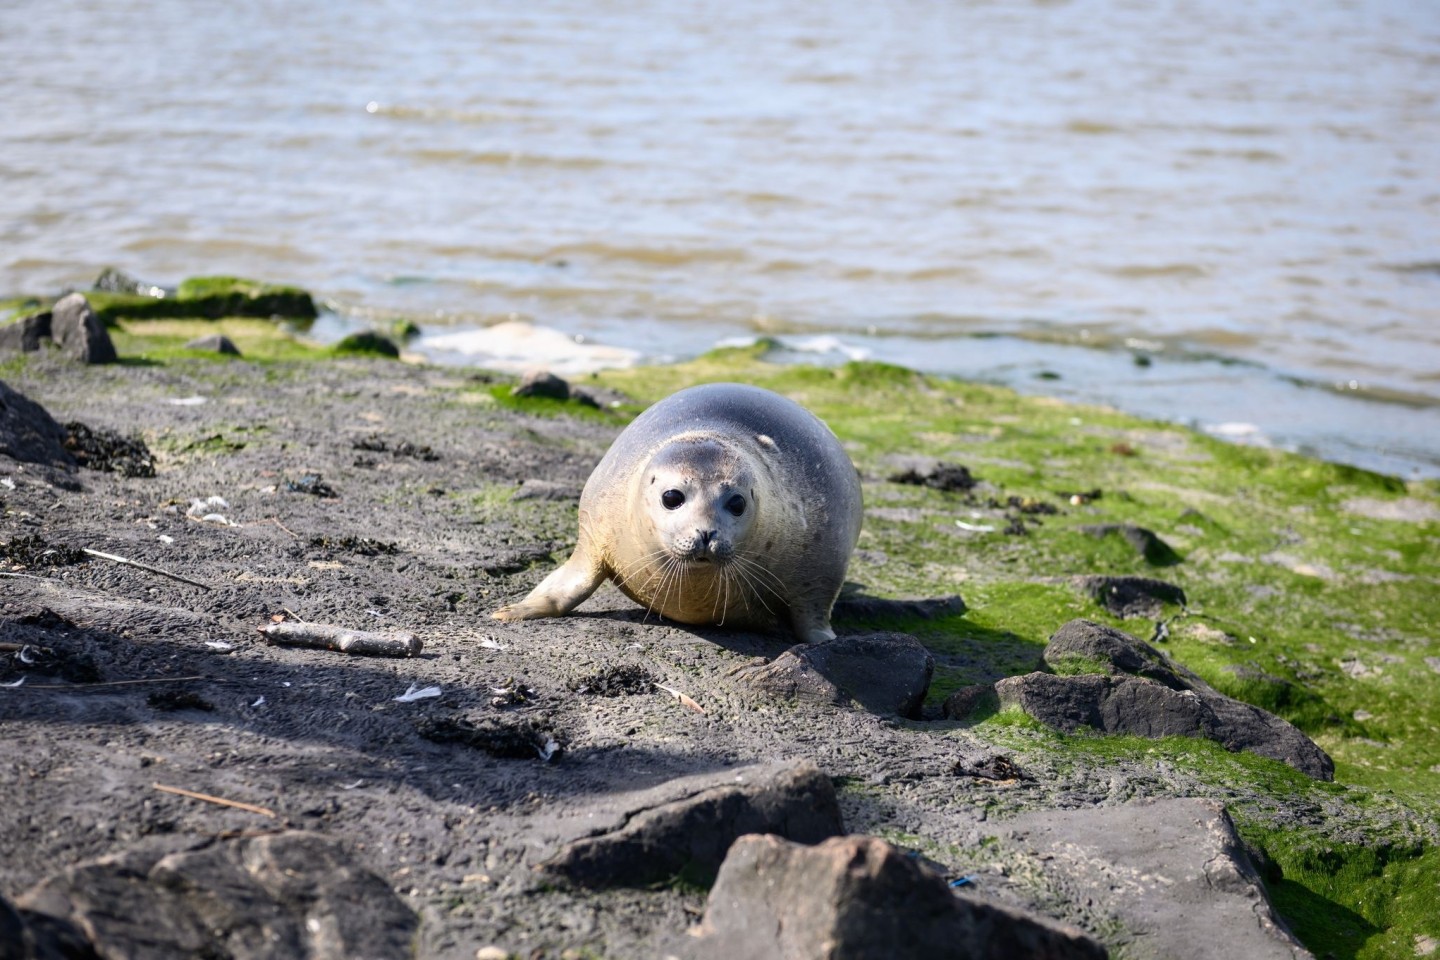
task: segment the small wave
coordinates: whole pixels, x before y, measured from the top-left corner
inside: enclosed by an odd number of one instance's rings
[[[1283,155],[1273,151],[1259,149],[1237,150],[1231,150],[1208,148],[1194,148],[1183,151],[1186,156],[1202,159],[1236,159],[1256,163],[1281,163],[1286,159]]]
[[[472,166],[490,166],[532,168],[574,169],[579,170],[597,169],[608,165],[607,161],[591,157],[568,157],[531,154],[518,151],[479,151],[459,149],[443,149],[427,148],[418,150],[406,151],[405,155],[420,162]]]
[[[1199,265],[1183,263],[1173,264],[1134,264],[1106,269],[1105,272],[1113,276],[1129,279],[1200,279],[1208,276],[1208,271]]]
[[[600,242],[586,242],[553,247],[540,258],[547,261],[575,257],[593,257],[597,259],[627,261],[646,265],[671,266],[705,263],[738,263],[747,260],[745,251],[737,248],[694,248],[621,246]]]
[[[1440,260],[1433,261],[1417,261],[1417,262],[1388,265],[1387,269],[1397,273],[1412,275],[1427,275],[1440,277]]]
[[[372,115],[400,119],[478,125],[508,122],[525,119],[517,115],[492,111],[469,111],[444,108],[381,104],[374,100],[365,105],[366,112]]]
[[[1066,123],[1064,127],[1065,131],[1071,133],[1090,136],[1112,135],[1123,132],[1121,127],[1106,122],[1083,119],[1076,119]]]
[[[125,251],[140,253],[156,251],[177,251],[196,262],[211,262],[220,258],[258,255],[279,263],[314,263],[319,258],[312,253],[291,245],[248,240],[234,237],[218,237],[200,238],[158,235],[139,238],[125,243],[122,247]]]

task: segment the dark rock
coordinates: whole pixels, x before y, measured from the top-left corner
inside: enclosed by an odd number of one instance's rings
[[[914,637],[899,633],[874,633],[839,637],[833,640],[794,646],[766,665],[751,668],[742,674],[752,685],[778,696],[842,705],[852,699],[865,709],[878,713],[915,717],[928,689],[934,668],[934,658]]]
[[[104,292],[151,295],[151,291],[158,289],[155,285],[139,280],[116,268],[106,267],[92,284],[92,289]]]
[[[226,336],[219,334],[214,334],[197,338],[185,344],[183,348],[192,350],[210,352],[239,357],[243,355],[236,345]]]
[[[1180,587],[1160,580],[1131,576],[1083,576],[1075,579],[1076,586],[1116,616],[1127,618],[1140,616],[1155,617],[1161,614],[1166,603],[1186,606],[1187,600],[1184,591]]]
[[[107,331],[83,295],[76,293],[65,296],[55,303],[52,309],[51,337],[66,357],[85,363],[111,363],[117,360],[118,356]]]
[[[814,843],[843,833],[843,824],[833,784],[812,762],[737,771],[724,782],[671,802],[632,812],[618,829],[573,841],[540,867],[545,874],[587,887],[640,886],[680,877],[696,882],[708,882],[720,868],[732,843],[743,834],[760,833],[776,834],[801,843]]]
[[[515,501],[532,500],[540,500],[553,502],[576,501],[581,497],[581,488],[575,485],[536,479],[526,479],[510,498]]]
[[[588,385],[578,386],[574,384],[569,384],[570,398],[587,406],[591,406],[601,409],[608,409],[622,405],[632,399],[620,391],[596,385]]]
[[[823,957],[832,960],[859,960],[882,957],[892,960],[934,960],[940,956],[992,960],[1107,957],[1105,948],[1082,932],[1008,907],[954,894],[944,880],[881,839],[858,836],[838,837],[809,848],[771,836],[746,836],[735,842],[708,897],[706,913],[688,952],[694,958],[743,958],[758,960]]]
[[[1201,681],[1198,686],[1205,701],[1215,714],[1219,732],[1214,738],[1231,751],[1246,751],[1283,762],[1315,779],[1330,781],[1334,778],[1334,761],[1306,735],[1287,721],[1259,707],[1224,696]]]
[[[914,617],[925,619],[962,614],[968,607],[959,595],[931,598],[900,599],[884,598],[856,594],[841,597],[834,606],[831,618],[841,620],[869,620]]]
[[[979,482],[964,465],[942,462],[936,462],[932,464],[908,468],[889,477],[890,482],[911,485],[919,485],[939,490],[964,492],[973,489]]]
[[[51,342],[52,315],[49,310],[17,319],[0,327],[0,354],[7,353],[35,352]]]
[[[200,957],[221,957],[244,960],[283,956],[321,958],[410,958],[419,920],[380,877],[354,862],[338,844],[317,834],[292,831],[279,834],[214,842],[174,852],[148,847],[74,866],[34,887],[15,902],[29,923],[31,918],[72,925],[86,934],[95,953],[105,957],[163,960]]]
[[[518,397],[543,397],[561,400],[570,398],[570,387],[568,382],[546,370],[532,370],[525,373],[518,384],[511,391],[512,395]]]
[[[1127,930],[1127,956],[1185,958],[1232,957],[1259,960],[1294,960],[1311,957],[1284,926],[1269,901],[1262,883],[1223,807],[1214,801],[1186,798],[1166,798],[1108,806],[1029,813],[1002,826],[1002,836],[1032,856],[1052,884],[1062,887],[1073,897],[1118,920]]]
[[[283,488],[291,492],[307,494],[324,499],[336,499],[340,496],[338,491],[330,484],[323,480],[323,476],[315,473],[302,475],[298,480],[285,480]]]
[[[1039,672],[1000,680],[994,685],[1001,707],[1016,706],[1039,721],[1069,734],[1085,726],[1106,733],[1128,734],[1154,738],[1177,735],[1202,736],[1216,740],[1217,724],[1213,713],[1194,692],[1174,690],[1159,683],[1139,677],[1095,675],[1059,676]]]
[[[75,460],[65,448],[67,433],[42,406],[0,381],[0,454],[21,462],[68,468],[75,467]]]
[[[1044,661],[1059,672],[1073,672],[1066,669],[1067,664],[1076,662],[1108,665],[1107,674],[1122,673],[1149,678],[1177,690],[1189,689],[1188,684],[1178,676],[1168,659],[1159,651],[1145,643],[1117,629],[1086,620],[1078,619],[1067,622],[1053,634],[1043,654]]]
[[[1314,778],[1333,780],[1334,767],[1331,758],[1296,727],[1263,709],[1222,695],[1200,677],[1141,641],[1111,627],[1075,619],[1057,631],[1045,652],[1045,661],[1053,667],[1068,669],[1079,663],[1091,665],[1106,672],[1072,676],[1035,673],[1002,679],[993,686],[1001,706],[1016,706],[1043,723],[1069,733],[1086,726],[1103,732],[1155,737],[1174,735],[1198,736],[1215,741],[1231,751],[1246,751],[1283,762]]]
[[[949,719],[960,720],[967,719],[980,710],[987,708],[992,711],[998,708],[999,704],[993,683],[967,686],[959,689],[946,698],[942,705],[942,715]]]
[[[19,909],[0,896],[0,960],[99,960],[85,935],[71,923],[43,914]]]
[[[1170,545],[1149,529],[1129,524],[1100,524],[1080,526],[1080,531],[1102,538],[1117,533],[1149,563],[1156,566],[1170,566],[1180,562],[1181,558]]]
[[[20,915],[4,897],[0,895],[0,960],[30,960],[34,955],[34,939]]]

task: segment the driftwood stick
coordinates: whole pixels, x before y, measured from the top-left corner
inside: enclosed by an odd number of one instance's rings
[[[215,804],[234,808],[276,819],[277,816],[274,811],[264,807],[218,797],[181,788],[153,783],[153,788],[160,791]]]
[[[285,621],[262,626],[257,629],[272,644],[328,649],[358,655],[409,657],[417,656],[422,648],[422,642],[414,634],[406,632],[383,633],[348,629],[331,625]]]
[[[134,560],[86,548],[81,548],[85,554],[110,561],[132,566],[194,586],[207,590],[214,589],[207,584],[196,581],[175,573]]]

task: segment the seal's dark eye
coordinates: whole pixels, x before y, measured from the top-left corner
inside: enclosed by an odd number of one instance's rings
[[[736,494],[731,497],[725,504],[725,509],[734,516],[738,517],[743,514],[746,508],[746,502],[742,495]]]
[[[684,504],[686,498],[684,494],[677,490],[671,489],[663,492],[661,496],[662,505],[668,510],[673,510],[677,509]]]

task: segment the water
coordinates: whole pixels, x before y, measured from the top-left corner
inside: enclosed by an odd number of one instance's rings
[[[196,273],[232,273],[302,283],[354,323],[397,315],[465,328],[523,319],[655,359],[691,355],[731,336],[778,335],[807,356],[857,354],[1089,400],[1411,476],[1440,476],[1440,14],[1432,0],[1318,0],[1314,3],[1086,0],[819,5],[799,2],[376,3],[7,0],[0,24],[0,291],[51,291],[88,282],[107,264],[162,284]]]

